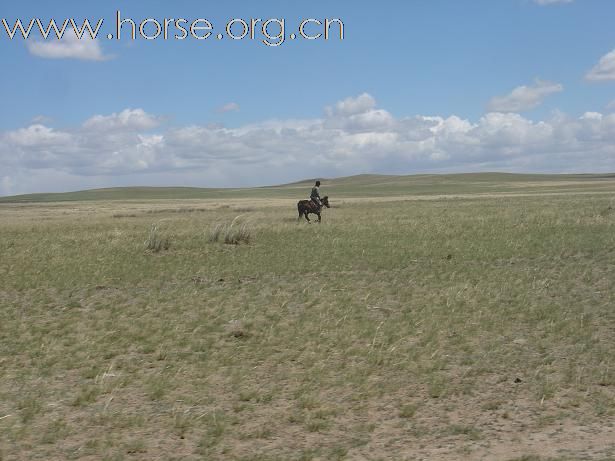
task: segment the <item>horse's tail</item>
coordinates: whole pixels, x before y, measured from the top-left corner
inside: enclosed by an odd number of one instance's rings
[[[297,204],[298,214],[299,214],[298,219],[300,219],[301,218],[303,214],[303,210],[302,203],[300,200]]]

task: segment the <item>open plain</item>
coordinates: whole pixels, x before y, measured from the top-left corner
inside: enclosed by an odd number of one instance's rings
[[[269,188],[224,190],[133,188],[13,197],[0,199],[0,460],[387,460],[615,460],[615,175],[534,176],[477,174],[438,176],[362,176],[323,181],[322,192],[330,197],[332,208],[324,211],[322,224],[297,222],[296,202],[309,192],[309,182]]]

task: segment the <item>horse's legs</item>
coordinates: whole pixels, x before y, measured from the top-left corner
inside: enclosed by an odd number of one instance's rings
[[[321,220],[321,216],[320,212],[317,213],[318,217],[318,221],[320,224]]]
[[[308,223],[311,222],[309,218],[308,217],[309,212],[307,211],[305,211],[304,215],[306,220],[307,220]]]

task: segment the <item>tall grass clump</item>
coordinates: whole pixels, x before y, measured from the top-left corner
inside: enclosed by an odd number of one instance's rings
[[[247,223],[237,223],[239,216],[236,216],[230,224],[226,223],[218,223],[212,226],[209,232],[209,242],[223,242],[226,244],[238,245],[242,243],[250,243],[253,237],[253,233],[250,227]]]
[[[159,229],[157,224],[152,224],[147,240],[145,242],[146,249],[157,253],[163,250],[168,250],[170,246],[170,239],[162,235]]]

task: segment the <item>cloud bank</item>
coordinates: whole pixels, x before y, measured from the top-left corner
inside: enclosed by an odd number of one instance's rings
[[[326,107],[322,117],[313,119],[273,120],[232,128],[216,125],[167,126],[163,118],[139,109],[128,109],[111,115],[94,115],[79,126],[68,129],[57,129],[42,123],[36,123],[16,130],[0,133],[0,194],[10,194],[127,185],[245,186],[281,183],[315,176],[326,177],[371,172],[406,174],[424,172],[482,171],[555,172],[615,172],[615,114],[590,112],[576,118],[559,113],[544,121],[533,121],[517,113],[491,112],[474,121],[455,116],[423,116],[396,117],[378,105],[370,94],[362,94]]]

